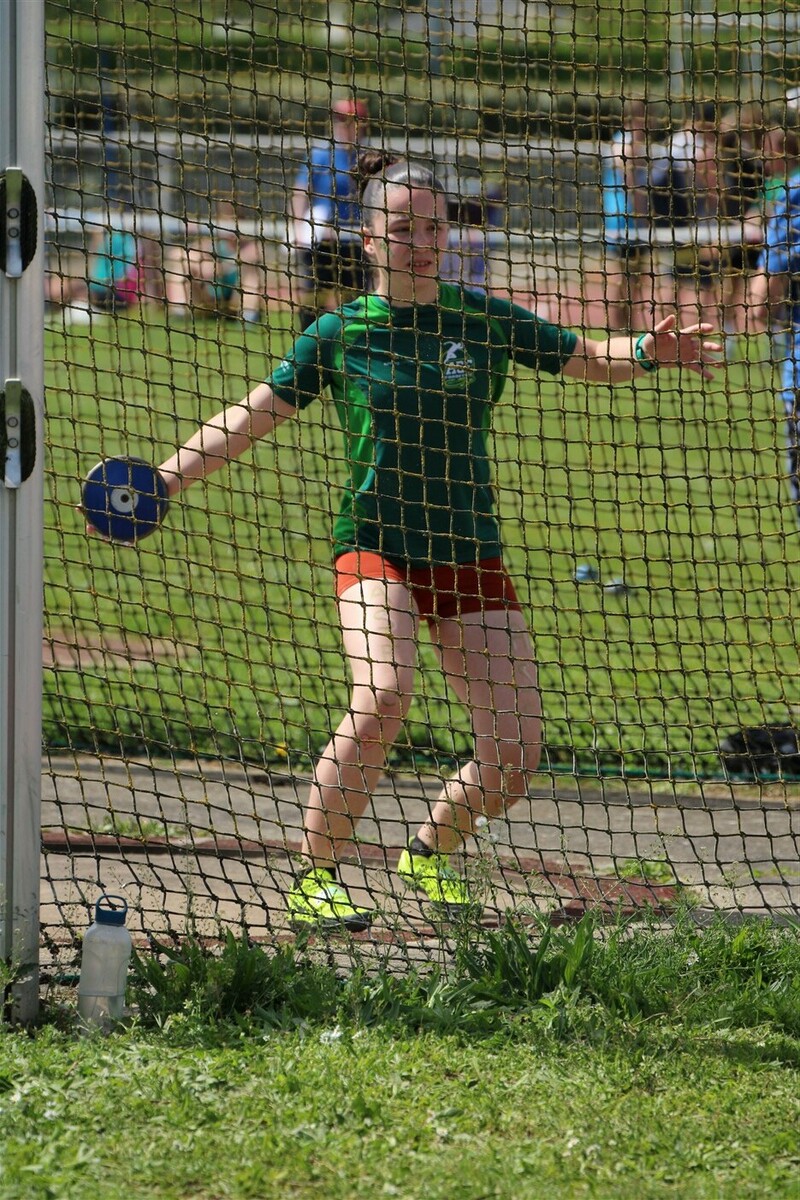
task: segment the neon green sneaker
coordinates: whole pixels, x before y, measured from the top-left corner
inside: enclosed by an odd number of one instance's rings
[[[371,911],[353,906],[346,888],[336,880],[335,875],[326,868],[313,868],[297,882],[287,898],[291,924],[305,929],[344,930],[351,932],[363,932],[370,927],[372,919]]]
[[[470,895],[467,883],[449,864],[449,856],[445,854],[419,855],[406,848],[402,853],[398,862],[398,874],[408,886],[425,893],[432,904],[444,910],[450,918],[480,911],[481,905]]]

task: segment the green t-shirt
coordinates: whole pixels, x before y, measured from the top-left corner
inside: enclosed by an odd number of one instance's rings
[[[492,407],[501,397],[512,360],[556,375],[575,350],[576,336],[509,302],[452,285],[441,284],[437,305],[392,307],[376,295],[363,296],[335,313],[325,314],[301,336],[267,381],[280,399],[296,408],[305,408],[328,387],[343,431],[348,480],[334,529],[335,554],[354,548],[376,551],[390,559],[416,566],[473,562],[501,555],[488,445]]]

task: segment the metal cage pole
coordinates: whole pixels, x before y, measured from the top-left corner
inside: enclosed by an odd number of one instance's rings
[[[0,221],[0,965],[5,1015],[27,1022],[37,1015],[39,1000],[39,931],[41,766],[43,534],[43,307],[44,82],[44,0],[0,0]]]

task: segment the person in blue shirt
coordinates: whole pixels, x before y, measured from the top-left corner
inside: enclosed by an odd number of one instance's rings
[[[800,173],[800,118],[788,112],[781,124],[765,130],[763,142],[763,165],[765,180],[784,182],[780,188],[775,188],[775,199],[767,210],[763,249],[760,258],[758,272],[751,278],[749,292],[750,331],[767,331],[779,346],[780,398],[786,414],[786,442],[789,488],[800,524]]]
[[[632,98],[624,101],[622,124],[602,158],[601,171],[601,190],[608,305],[608,324],[615,328],[649,327],[654,321],[656,303],[659,298],[650,235],[649,171],[652,161],[665,153],[665,148],[652,140],[650,113],[644,101]]]
[[[361,216],[358,198],[358,171],[359,133],[368,115],[366,103],[355,99],[341,99],[332,105],[332,139],[313,145],[308,161],[298,172],[292,197],[292,253],[290,259],[290,282],[299,331],[303,332],[319,315],[353,299],[365,288],[365,274],[360,232]]]

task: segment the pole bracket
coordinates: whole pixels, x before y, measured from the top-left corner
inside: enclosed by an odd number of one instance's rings
[[[16,489],[31,475],[36,461],[36,422],[35,407],[32,396],[23,387],[19,379],[6,379],[0,394],[0,478],[7,489]]]
[[[0,267],[8,278],[19,278],[31,262],[36,252],[37,245],[38,213],[36,195],[33,186],[19,167],[7,167],[0,176]]]

